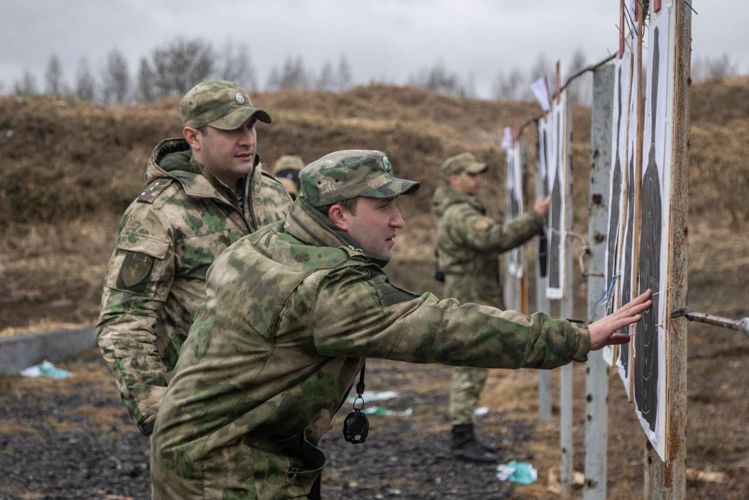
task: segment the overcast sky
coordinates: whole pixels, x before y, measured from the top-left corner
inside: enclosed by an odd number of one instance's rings
[[[577,48],[582,48],[589,63],[601,60],[617,48],[618,0],[288,0],[0,0],[0,81],[6,93],[25,69],[34,73],[40,86],[51,54],[59,55],[67,81],[72,82],[79,59],[84,55],[95,71],[102,63],[107,52],[116,47],[127,56],[133,74],[140,58],[178,36],[205,38],[218,49],[229,41],[247,45],[262,88],[273,65],[280,66],[288,56],[301,56],[307,68],[318,71],[327,60],[335,64],[342,54],[349,60],[355,84],[375,80],[405,83],[409,76],[441,59],[446,67],[467,79],[471,74],[478,92],[486,96],[498,72],[516,67],[527,72],[542,52],[551,60],[561,59],[563,68]],[[747,0],[692,1],[699,15],[693,16],[693,57],[716,57],[727,52],[743,73],[749,72],[749,38],[746,34],[749,11]]]

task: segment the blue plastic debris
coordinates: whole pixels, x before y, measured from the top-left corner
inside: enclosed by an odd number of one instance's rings
[[[497,478],[502,481],[508,481],[524,485],[531,484],[537,480],[538,474],[536,469],[531,464],[524,462],[519,462],[512,460],[505,464],[501,464],[497,466]]]
[[[66,370],[55,367],[51,362],[46,360],[37,365],[34,365],[25,369],[20,372],[21,375],[26,377],[35,378],[41,376],[56,379],[64,379],[72,376],[72,373]]]

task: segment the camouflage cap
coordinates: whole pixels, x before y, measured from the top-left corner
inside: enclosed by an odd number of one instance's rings
[[[414,193],[420,186],[419,182],[394,177],[389,159],[383,152],[372,150],[344,150],[331,153],[307,165],[300,171],[301,196],[314,207],[321,207],[337,202],[357,197],[385,198]]]
[[[220,80],[213,80],[199,83],[184,95],[180,103],[180,109],[183,125],[197,128],[208,126],[223,130],[234,130],[241,126],[250,118],[254,116],[257,120],[267,123],[271,123],[271,119],[266,111],[254,107],[247,92],[240,86],[232,82]]]
[[[273,168],[273,173],[276,174],[284,170],[300,170],[304,167],[304,163],[301,157],[299,156],[283,155],[274,163]]]
[[[299,193],[299,172],[304,166],[304,162],[300,156],[283,155],[273,164],[273,173],[276,177],[283,185],[287,192],[294,197]]]
[[[464,171],[477,174],[485,172],[488,167],[486,164],[478,162],[474,155],[468,152],[465,152],[448,158],[440,167],[443,173],[450,175],[454,175],[459,174]]]

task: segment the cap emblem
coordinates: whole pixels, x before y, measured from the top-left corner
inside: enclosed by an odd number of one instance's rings
[[[387,156],[383,156],[382,160],[383,164],[384,170],[389,173],[392,171],[392,167],[390,162]]]
[[[245,99],[243,95],[241,93],[237,92],[235,95],[234,99],[237,104],[241,105],[245,103]]]

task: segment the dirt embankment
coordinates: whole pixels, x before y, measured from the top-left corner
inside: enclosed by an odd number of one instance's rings
[[[142,188],[143,169],[150,150],[160,138],[180,135],[176,100],[153,105],[111,108],[65,100],[0,98],[0,330],[52,322],[90,323],[95,320],[104,268],[109,257],[118,216]],[[260,94],[252,98],[273,115],[273,125],[258,127],[260,151],[269,164],[283,154],[300,154],[307,162],[338,148],[375,148],[388,152],[399,175],[420,179],[424,186],[418,195],[401,203],[409,226],[399,241],[396,257],[388,270],[396,279],[413,289],[440,291],[432,280],[434,221],[429,213],[429,200],[440,179],[438,166],[446,156],[468,149],[491,166],[485,195],[492,213],[500,216],[503,205],[504,156],[499,147],[502,126],[518,126],[538,111],[531,103],[496,103],[438,96],[410,88],[369,86],[342,93],[286,92]],[[749,316],[746,285],[749,274],[749,204],[746,200],[749,189],[749,78],[705,83],[693,88],[689,159],[690,220],[689,235],[689,304],[691,308],[729,316]],[[749,379],[743,367],[749,354],[746,338],[710,327],[692,326],[689,341],[688,467],[701,470],[717,470],[728,474],[723,484],[689,483],[689,498],[738,498],[749,489],[749,441],[745,429],[749,413]],[[628,498],[642,486],[642,434],[617,379],[611,383],[609,477],[611,498]],[[535,409],[534,374],[495,372],[485,392],[484,403],[495,411],[533,423]],[[575,230],[586,233],[590,112],[585,108],[574,109]],[[559,460],[554,428],[537,428],[528,448],[543,475]],[[584,367],[579,366],[575,392],[583,398]],[[577,440],[581,449],[584,414],[576,414]],[[543,487],[522,492],[527,498],[544,498]],[[576,453],[576,468],[582,469],[582,452]],[[531,145],[535,139],[531,129],[524,138]],[[584,311],[582,294],[576,304]]]

